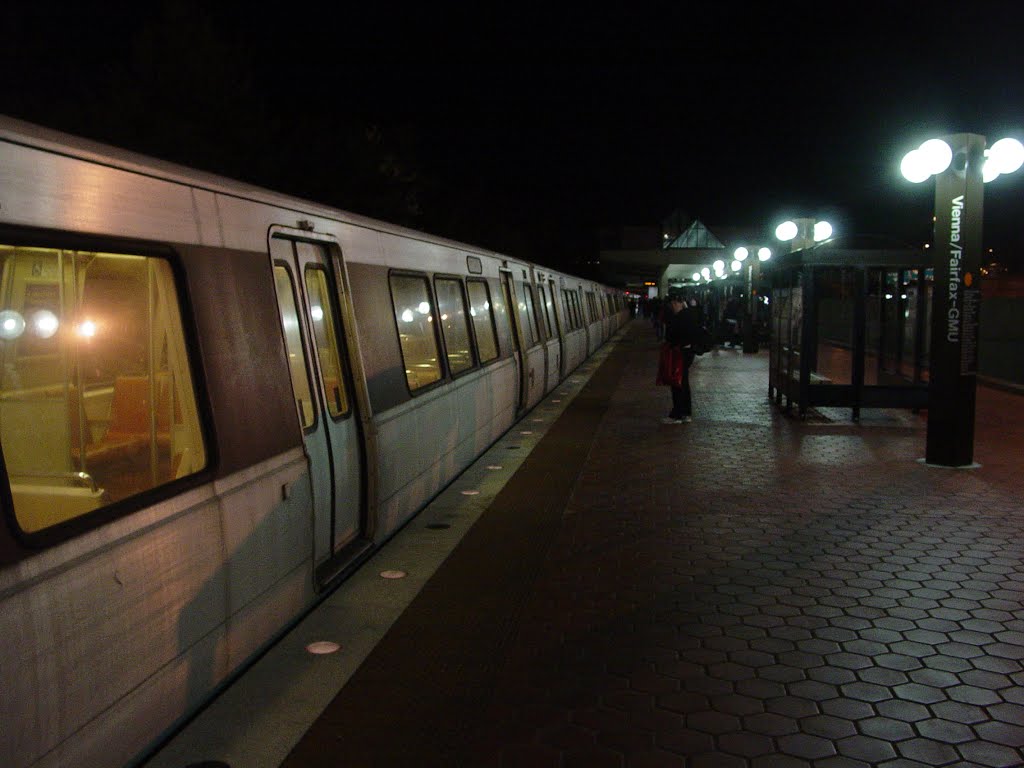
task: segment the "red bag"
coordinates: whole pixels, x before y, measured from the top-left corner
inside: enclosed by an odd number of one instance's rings
[[[685,361],[682,350],[668,343],[662,345],[659,362],[659,366],[656,379],[656,384],[678,387],[682,386]]]

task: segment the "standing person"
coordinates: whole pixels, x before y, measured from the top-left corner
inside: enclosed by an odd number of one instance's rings
[[[678,354],[682,355],[682,377],[678,385],[671,383],[672,397],[672,409],[669,415],[661,421],[665,424],[673,424],[692,422],[692,412],[691,393],[689,381],[689,370],[695,356],[692,344],[696,339],[696,328],[693,321],[693,315],[687,310],[684,298],[680,295],[671,295],[669,301],[665,330],[665,344],[673,355]]]
[[[649,316],[654,330],[657,338],[662,339],[662,315],[663,311],[662,300],[656,297],[650,300],[649,304],[650,312]]]
[[[726,305],[724,314],[726,323],[726,328],[728,336],[728,340],[723,346],[730,347],[737,346],[737,342],[739,338],[739,303],[735,296],[729,298]]]

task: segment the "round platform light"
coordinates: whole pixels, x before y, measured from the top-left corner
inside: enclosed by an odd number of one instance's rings
[[[828,239],[832,235],[833,231],[832,225],[826,221],[818,221],[814,224],[813,231],[813,238],[815,242],[820,242]]]
[[[738,259],[731,262],[730,268],[734,272],[739,272],[742,267],[742,263]]]
[[[306,646],[306,651],[313,655],[328,655],[337,652],[342,647],[338,643],[331,641],[313,641]]]
[[[749,252],[747,248],[743,247],[738,247],[734,252],[734,258],[741,262],[746,260],[749,256]]]
[[[772,257],[772,253],[770,249],[766,247],[763,247],[759,249],[757,254],[759,261],[763,262],[768,260]]]

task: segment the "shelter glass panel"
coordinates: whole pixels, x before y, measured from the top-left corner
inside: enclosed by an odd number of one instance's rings
[[[852,383],[854,318],[856,295],[856,273],[849,269],[836,267],[816,270],[817,289],[816,294],[817,346],[815,363],[811,370],[811,384],[848,384]]]

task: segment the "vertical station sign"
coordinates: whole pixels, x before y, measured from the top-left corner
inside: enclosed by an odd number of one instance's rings
[[[935,218],[933,251],[935,259],[930,342],[930,368],[926,455],[927,464],[955,467],[971,465],[973,461],[978,343],[981,296],[980,275],[982,240],[983,176],[985,137],[973,134],[959,134],[943,138],[954,152],[950,167],[936,177]]]

